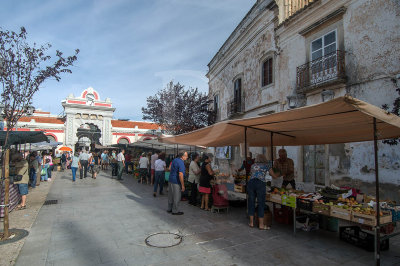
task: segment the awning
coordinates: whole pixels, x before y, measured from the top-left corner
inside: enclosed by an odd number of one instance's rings
[[[163,143],[155,139],[151,140],[149,140],[139,141],[128,144],[128,147],[135,147],[140,148],[153,149],[163,151],[173,151],[178,148],[180,150],[187,150],[187,151],[196,149],[201,150],[205,148],[206,147],[202,147],[190,145],[179,145],[173,144]]]
[[[268,115],[245,119],[223,121],[208,127],[197,130],[192,132],[171,137],[161,137],[159,142],[170,143],[176,143],[190,145],[198,145],[210,147],[227,146],[235,146],[244,142],[245,129],[247,132],[247,141],[249,146],[271,146],[271,136],[273,136],[273,146],[292,146],[326,144],[345,143],[352,142],[369,141],[374,139],[373,130],[373,118],[377,118],[378,139],[388,139],[400,136],[400,117],[390,113],[378,107],[349,96],[343,96],[324,103],[304,107]]]
[[[35,131],[10,131],[9,134],[7,143],[9,146],[12,145],[30,143],[36,143],[46,141],[48,140],[46,136],[43,132]],[[5,145],[5,141],[7,132],[5,131],[0,131],[0,145],[3,146]]]

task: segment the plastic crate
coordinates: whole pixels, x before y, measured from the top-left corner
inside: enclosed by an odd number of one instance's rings
[[[284,224],[292,224],[293,222],[293,214],[292,209],[288,207],[282,206],[282,208],[274,208],[274,219],[277,223]]]
[[[395,222],[400,221],[400,211],[391,209],[383,209],[386,211],[390,211],[392,215],[392,222]]]
[[[313,209],[313,202],[308,200],[297,198],[297,203],[296,201],[297,208],[308,211],[312,211]]]
[[[349,226],[345,227],[340,227],[340,233],[339,235],[341,240],[345,241],[352,244],[371,252],[375,250],[375,246],[374,235],[372,234],[367,233],[361,230],[360,227],[356,226]],[[389,249],[389,239],[384,239],[386,240],[381,240],[380,248],[381,252]]]

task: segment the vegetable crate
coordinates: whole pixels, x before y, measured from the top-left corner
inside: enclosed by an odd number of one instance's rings
[[[331,206],[330,212],[330,216],[345,220],[351,221],[352,215],[352,210],[340,208],[335,206]]]
[[[300,209],[308,211],[312,211],[313,207],[313,202],[308,200],[298,198],[297,201],[297,207]]]
[[[369,225],[372,226],[376,226],[377,224],[377,220],[375,216],[376,215],[370,215],[353,212],[352,218],[351,221],[361,224]],[[382,224],[386,224],[392,222],[392,217],[391,213],[387,212],[384,212],[384,216],[381,216],[380,219],[380,223]]]
[[[390,209],[383,209],[386,211],[390,211],[392,215],[392,222],[395,222],[400,221],[400,210]]]
[[[282,205],[287,206],[294,208],[296,208],[296,198],[297,197],[293,196],[286,195],[285,194],[281,196]]]
[[[366,250],[371,252],[374,251],[375,247],[374,243],[375,243],[374,235],[372,234],[367,233],[361,230],[360,227],[356,226],[347,226],[345,227],[340,227],[340,239],[347,242],[360,247]],[[389,248],[389,239],[384,239],[386,240],[381,240],[380,249],[381,251],[388,250]]]
[[[330,214],[330,207],[331,206],[320,203],[318,203],[314,202],[312,208],[312,212],[314,212],[322,215],[329,216]]]

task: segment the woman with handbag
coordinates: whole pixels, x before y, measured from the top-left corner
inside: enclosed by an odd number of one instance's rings
[[[29,165],[28,161],[24,159],[21,153],[15,153],[13,157],[14,164],[16,172],[15,171],[16,177],[22,178],[18,181],[17,181],[13,183],[18,185],[19,194],[21,195],[21,202],[16,208],[16,210],[19,210],[26,209],[26,201],[28,192],[29,174]]]

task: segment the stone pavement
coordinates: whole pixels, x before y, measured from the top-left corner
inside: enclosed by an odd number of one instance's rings
[[[123,182],[110,178],[110,172],[101,172],[96,180],[88,178],[72,183],[71,174],[68,170],[54,181],[47,199],[57,199],[59,204],[43,206],[18,257],[16,265],[172,265],[374,265],[374,254],[340,241],[336,235],[322,230],[308,233],[300,232],[294,238],[290,226],[274,225],[270,231],[262,231],[248,227],[244,208],[232,208],[228,214],[213,214],[182,202],[183,216],[174,216],[166,213],[167,195],[153,198],[151,186],[139,184],[131,176],[126,176]],[[145,237],[157,232],[172,232],[184,235],[183,241],[180,245],[165,249],[146,246]],[[400,238],[391,239],[390,251],[381,252],[383,265],[400,265]]]

